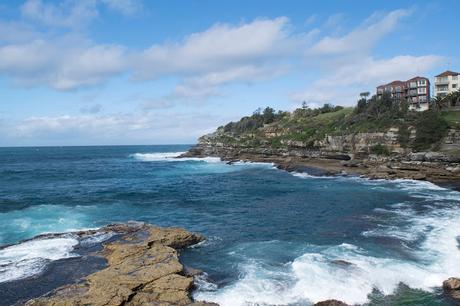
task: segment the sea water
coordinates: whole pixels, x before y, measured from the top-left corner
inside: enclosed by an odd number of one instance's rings
[[[78,257],[77,240],[72,236],[16,243],[42,233],[60,232],[99,227],[110,223],[137,220],[165,226],[178,226],[206,235],[207,241],[181,252],[184,264],[206,271],[196,281],[198,285],[193,297],[228,305],[308,305],[325,299],[338,299],[351,304],[390,305],[456,305],[441,292],[442,281],[452,276],[460,276],[460,193],[425,182],[406,180],[390,181],[341,176],[315,176],[308,173],[290,173],[276,169],[270,164],[240,162],[229,165],[216,158],[175,158],[190,147],[186,145],[170,146],[132,146],[0,148],[0,246],[0,300],[2,284],[38,276],[46,270],[49,263],[59,259]]]

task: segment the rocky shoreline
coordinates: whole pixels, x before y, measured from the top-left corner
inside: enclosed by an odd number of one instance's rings
[[[178,228],[162,228],[138,222],[127,222],[129,223],[108,225],[97,230],[82,231],[70,233],[42,235],[36,238],[41,240],[71,235],[84,239],[109,234],[111,238],[102,243],[100,248],[85,256],[98,257],[105,259],[105,265],[96,271],[77,280],[59,287],[38,297],[23,301],[17,301],[15,305],[39,306],[78,305],[173,305],[213,306],[217,304],[205,302],[194,301],[191,296],[191,292],[194,288],[193,273],[201,273],[193,269],[187,269],[180,263],[178,250],[198,243],[204,240],[203,236]]]
[[[194,277],[203,272],[182,265],[179,259],[179,250],[203,241],[204,237],[179,228],[162,228],[139,222],[129,222],[122,224],[112,224],[96,230],[90,230],[67,233],[40,235],[27,241],[54,239],[71,235],[83,241],[90,239],[97,239],[102,236],[109,237],[100,243],[101,248],[97,248],[84,256],[97,257],[105,260],[104,264],[85,276],[76,279],[68,278],[66,284],[57,287],[35,298],[18,300],[14,305],[37,306],[98,305],[152,305],[170,306],[174,305],[205,306],[218,306],[218,304],[204,301],[194,301],[191,295],[194,285]],[[445,293],[455,299],[460,300],[460,278],[451,278],[442,283]],[[314,304],[314,306],[348,306],[339,300],[327,300]],[[38,277],[37,282],[43,281]],[[86,264],[83,260],[80,265]]]
[[[314,152],[296,149],[289,150],[262,148],[246,148],[212,144],[201,142],[179,157],[218,157],[230,163],[238,161],[273,163],[277,168],[292,172],[307,172],[320,175],[355,175],[362,176],[372,179],[402,179],[425,180],[437,184],[460,190],[460,160],[453,159],[449,156],[434,152],[423,152],[391,157],[368,156],[362,157],[338,152],[330,153]]]

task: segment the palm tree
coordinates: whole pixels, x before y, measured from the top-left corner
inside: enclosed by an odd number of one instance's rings
[[[439,111],[446,109],[449,107],[447,96],[443,97],[439,96],[435,96],[437,97],[432,98],[431,102],[434,108]]]

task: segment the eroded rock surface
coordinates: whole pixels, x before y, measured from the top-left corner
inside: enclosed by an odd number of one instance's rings
[[[454,298],[460,300],[460,278],[455,278],[453,277],[443,282],[443,287],[446,292],[447,293]]]
[[[187,275],[182,264],[180,263],[177,249],[195,244],[203,240],[202,236],[188,232],[179,228],[161,228],[141,223],[130,223],[107,226],[97,231],[115,232],[119,237],[113,241],[105,244],[103,250],[97,253],[101,256],[105,257],[108,263],[107,267],[84,278],[81,282],[60,287],[44,296],[27,301],[25,305],[32,306],[99,305],[189,305],[200,306],[217,304],[202,302],[194,302],[190,296],[190,291],[193,286],[193,277]]]

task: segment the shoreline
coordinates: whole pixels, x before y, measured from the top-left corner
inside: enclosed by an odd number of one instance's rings
[[[290,172],[301,172],[316,175],[331,175],[360,176],[371,179],[385,179],[389,180],[400,179],[404,179],[430,182],[439,186],[455,190],[460,192],[460,169],[457,163],[451,165],[454,167],[455,172],[446,170],[450,165],[445,163],[433,162],[395,161],[384,160],[380,161],[360,160],[347,160],[331,158],[288,156],[248,153],[240,153],[226,152],[226,154],[205,154],[191,150],[179,156],[178,158],[187,157],[218,157],[224,162],[231,164],[238,161],[247,162],[253,162],[272,163],[276,168]]]
[[[189,232],[180,228],[163,228],[140,222],[131,221],[124,223],[107,225],[98,229],[40,235],[2,248],[21,248],[24,243],[33,242],[41,245],[72,238],[75,242],[68,252],[74,256],[65,256],[49,261],[40,271],[0,283],[0,295],[5,303],[12,305],[42,306],[61,305],[138,305],[147,304],[208,306],[217,306],[213,303],[196,301],[192,298],[192,292],[195,288],[194,277],[200,275],[201,271],[183,265],[180,260],[180,250],[206,240],[203,236]]]

